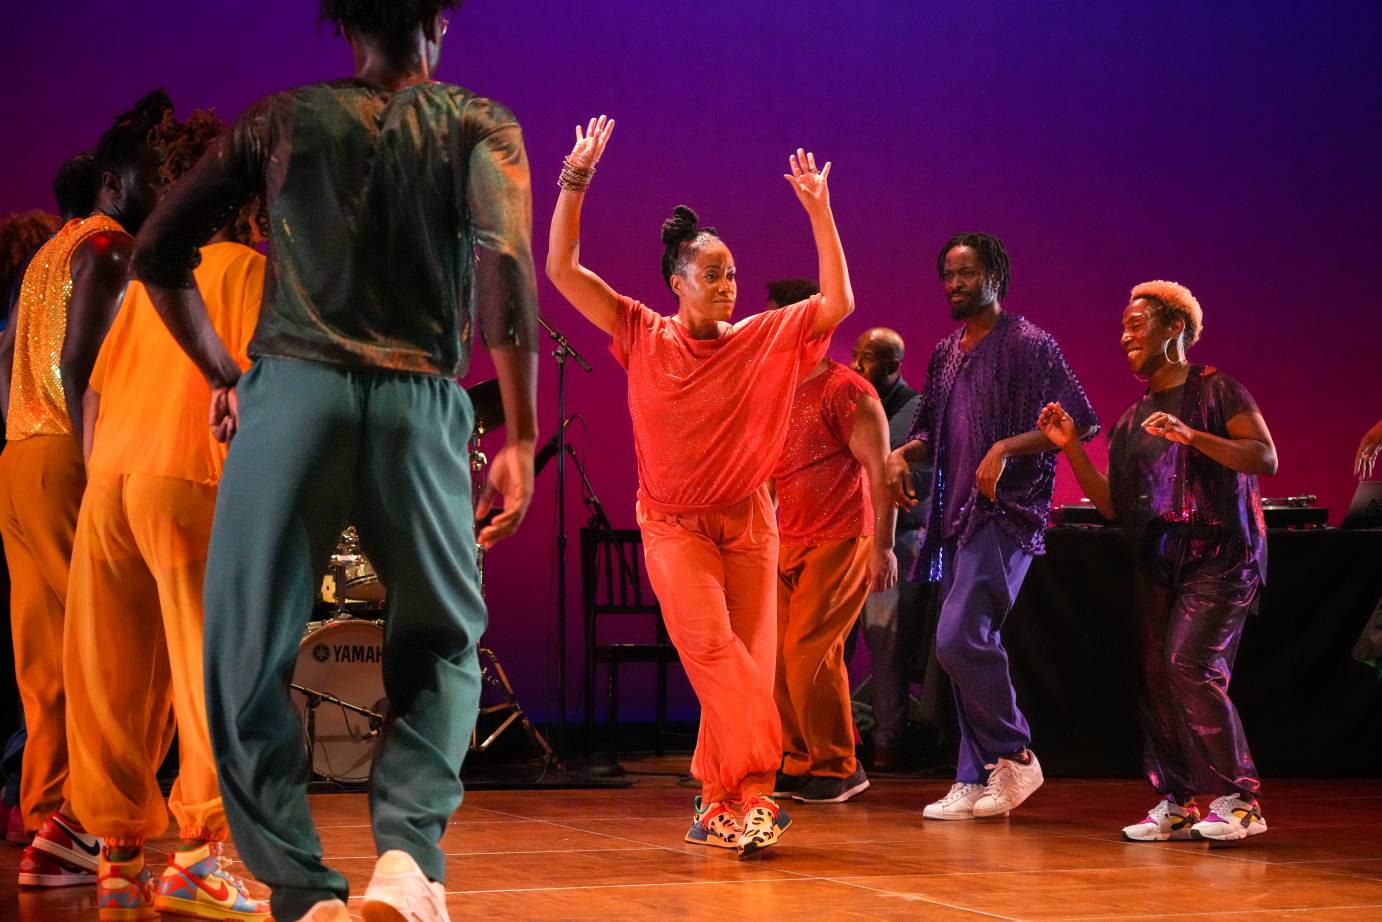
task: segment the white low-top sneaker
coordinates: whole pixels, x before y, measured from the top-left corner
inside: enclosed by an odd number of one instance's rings
[[[1122,835],[1126,840],[1136,842],[1158,842],[1170,840],[1187,840],[1192,838],[1192,825],[1200,820],[1197,804],[1192,801],[1187,805],[1179,804],[1174,798],[1168,796],[1157,803],[1143,820],[1123,828]]]
[[[441,884],[428,880],[412,856],[400,850],[390,850],[380,856],[364,896],[362,912],[366,922],[450,922],[445,902],[445,892]]]
[[[974,818],[973,805],[985,791],[985,786],[973,783],[955,782],[947,794],[939,800],[927,805],[923,811],[924,818],[935,820],[969,820]]]
[[[1234,841],[1261,834],[1268,830],[1257,800],[1246,800],[1236,793],[1217,798],[1211,804],[1208,813],[1201,822],[1194,823],[1192,832],[1193,838],[1221,841]]]
[[[1000,817],[1019,806],[1042,785],[1044,778],[1036,755],[1029,750],[1030,761],[1026,763],[1000,757],[995,764],[987,767],[990,771],[989,779],[984,792],[973,804],[973,813],[976,818]]]

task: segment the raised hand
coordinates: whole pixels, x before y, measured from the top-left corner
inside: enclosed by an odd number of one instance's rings
[[[1189,445],[1194,437],[1194,431],[1175,415],[1160,411],[1152,414],[1142,422],[1141,426],[1150,435],[1160,437],[1179,444]]]
[[[581,125],[576,126],[576,142],[566,161],[572,166],[589,169],[594,167],[602,155],[615,126],[615,120],[602,115],[597,118],[591,118],[583,130]]]
[[[1354,473],[1361,479],[1368,479],[1372,477],[1375,465],[1382,450],[1382,421],[1378,421],[1364,436],[1360,442],[1355,459]]]
[[[1037,421],[1037,427],[1056,447],[1064,449],[1068,444],[1078,438],[1073,419],[1066,413],[1057,401],[1046,405],[1041,412]]]
[[[784,175],[796,194],[798,199],[810,215],[828,211],[830,206],[827,179],[832,164],[828,161],[822,170],[817,170],[813,152],[807,152],[799,147],[796,153],[789,155],[789,164],[792,172]]]

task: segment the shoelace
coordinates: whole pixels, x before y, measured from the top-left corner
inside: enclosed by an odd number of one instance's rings
[[[233,886],[243,898],[249,899],[248,888],[244,881],[235,875],[229,872],[229,868],[232,863],[232,859],[217,855],[217,869],[214,873]]]
[[[999,759],[996,764],[985,766],[990,773],[985,792],[998,796],[1005,794],[1008,786],[1012,783],[1012,777],[1016,770],[1016,764],[1006,759]]]
[[[1147,814],[1147,818],[1158,822],[1168,818],[1170,813],[1170,803],[1167,799],[1162,799]]]
[[[1225,795],[1216,799],[1211,803],[1209,812],[1225,820],[1233,820],[1233,809],[1240,809],[1251,810],[1250,803],[1243,801],[1236,795]]]
[[[956,783],[941,801],[941,805],[948,806],[968,796],[975,791],[984,789],[982,785],[970,783]]]

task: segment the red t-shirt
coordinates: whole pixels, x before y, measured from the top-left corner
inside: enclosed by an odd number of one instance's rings
[[[626,370],[640,485],[638,498],[646,507],[668,514],[708,512],[734,504],[749,496],[770,478],[786,437],[790,403],[800,380],[824,357],[831,336],[810,337],[821,296],[743,319],[718,339],[694,340],[676,318],[665,316],[630,298],[620,296],[610,351]]]
[[[774,473],[779,510],[779,530],[782,547],[808,547],[834,540],[872,535],[874,531],[873,511],[865,471],[848,448],[857,409],[863,400],[878,397],[871,383],[840,363],[829,359],[826,370],[800,386],[793,401],[786,443]]]

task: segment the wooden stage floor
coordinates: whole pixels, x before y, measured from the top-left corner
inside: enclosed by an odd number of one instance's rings
[[[471,793],[446,835],[449,907],[454,919],[620,919],[905,920],[1210,919],[1382,920],[1382,781],[1272,781],[1263,804],[1271,832],[1234,846],[1199,843],[1130,844],[1120,840],[1117,829],[1141,816],[1152,803],[1143,785],[1132,781],[1052,780],[1010,819],[959,823],[923,822],[919,810],[949,786],[943,781],[899,777],[875,778],[873,788],[850,804],[793,808],[796,824],[777,848],[747,862],[721,851],[683,843],[693,792],[665,774],[641,776],[638,786],[620,791],[488,791]],[[364,794],[315,795],[312,804],[329,860],[348,876],[358,899],[374,860]],[[38,922],[94,918],[94,890],[15,892],[16,846],[0,846],[0,918]],[[684,762],[663,762],[658,770],[683,768]]]

